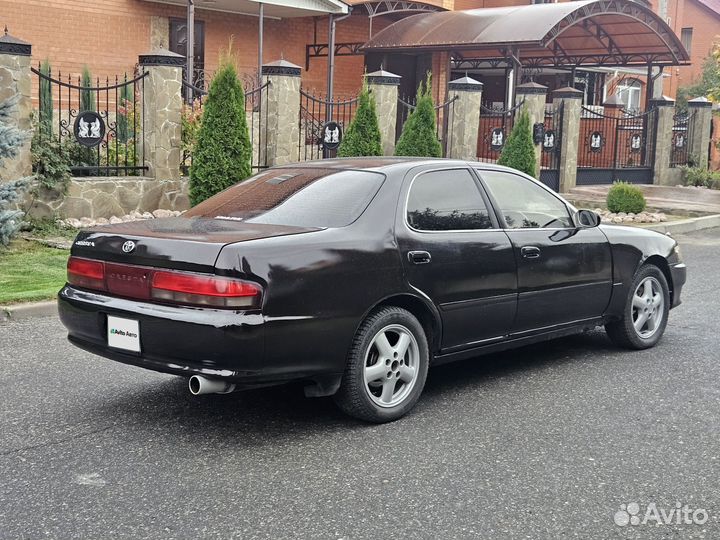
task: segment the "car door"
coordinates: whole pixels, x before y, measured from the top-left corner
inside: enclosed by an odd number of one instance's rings
[[[469,168],[412,169],[405,178],[397,220],[396,235],[404,266],[405,275],[409,285],[430,299],[439,308],[443,326],[441,345],[444,352],[502,338],[509,332],[515,316],[517,298],[516,287],[516,266],[512,245],[506,233],[502,231],[478,181]]]
[[[503,221],[514,250],[518,272],[518,311],[512,333],[533,332],[601,316],[608,305],[612,287],[612,257],[609,241],[598,227],[584,228],[576,227],[567,205],[552,192],[537,182],[521,175],[503,171],[476,169],[489,193],[499,219]]]

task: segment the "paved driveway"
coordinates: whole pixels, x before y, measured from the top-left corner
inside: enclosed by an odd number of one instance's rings
[[[329,399],[305,400],[295,388],[279,388],[220,396],[190,397],[182,380],[99,359],[69,346],[57,319],[49,318],[0,325],[0,538],[376,538],[537,538],[720,538],[720,290],[720,229],[682,237],[683,251],[691,271],[683,305],[672,313],[665,339],[653,351],[627,352],[612,347],[602,331],[432,369],[423,398],[412,415],[393,424],[378,426],[357,423],[338,414]],[[615,525],[634,516],[621,512],[621,503],[642,518],[655,507],[660,519],[675,509],[677,502],[705,524],[673,525]]]

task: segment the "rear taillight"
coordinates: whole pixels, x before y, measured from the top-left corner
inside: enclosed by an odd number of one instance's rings
[[[201,306],[236,309],[254,309],[260,307],[263,289],[259,284],[242,280],[210,275],[152,269],[147,267],[109,263],[70,256],[67,267],[69,284],[83,288],[107,292],[120,296],[144,300],[152,299],[164,302]]]
[[[105,279],[104,262],[74,257],[70,257],[67,266],[67,275],[68,283],[81,287],[99,290],[105,290]]]
[[[196,274],[162,271],[156,271],[153,276],[151,288],[151,296],[155,299],[179,303],[217,307],[238,308],[250,308],[259,307],[262,289],[258,284],[229,278]]]

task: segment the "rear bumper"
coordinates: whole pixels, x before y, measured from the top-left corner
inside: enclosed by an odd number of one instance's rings
[[[68,338],[71,343],[92,353],[117,361],[157,371],[187,376],[196,375],[230,380],[243,387],[261,386],[312,377],[316,372],[295,362],[288,364],[281,361],[269,366],[265,360],[265,325],[262,314],[213,309],[158,305],[113,297],[66,286],[58,294],[58,308],[61,321],[68,330]],[[139,321],[141,352],[137,353],[111,348],[107,345],[107,315],[129,318]]]
[[[678,306],[682,303],[681,296],[682,289],[687,279],[687,266],[683,263],[670,264],[670,269],[673,286],[673,299],[671,309]]]

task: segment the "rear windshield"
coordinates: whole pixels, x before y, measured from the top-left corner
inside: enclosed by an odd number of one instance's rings
[[[266,171],[233,186],[201,203],[185,213],[184,217],[198,217],[224,219],[255,223],[312,227],[343,227],[355,221],[364,211],[381,186],[385,177],[379,173],[363,171],[339,171],[335,169],[313,168],[301,168]]]

